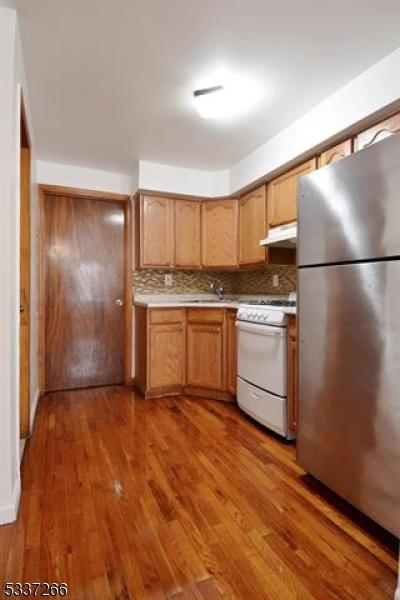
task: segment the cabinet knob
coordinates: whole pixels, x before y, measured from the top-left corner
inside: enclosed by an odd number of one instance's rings
[[[115,304],[118,306],[122,306],[124,305],[124,301],[120,298],[118,298],[115,300]]]

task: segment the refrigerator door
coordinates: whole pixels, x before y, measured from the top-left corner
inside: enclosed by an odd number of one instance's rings
[[[400,256],[400,237],[399,233],[400,211],[400,135],[393,136],[302,178],[299,183],[298,262],[299,266],[375,259],[386,257]]]
[[[394,534],[400,537],[400,260],[301,269],[299,273],[299,398],[298,461],[303,468]]]

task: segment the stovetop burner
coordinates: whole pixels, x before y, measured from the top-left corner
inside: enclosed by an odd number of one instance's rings
[[[295,301],[283,300],[253,300],[248,302],[248,304],[252,305],[275,306],[292,307],[296,307],[296,303]]]

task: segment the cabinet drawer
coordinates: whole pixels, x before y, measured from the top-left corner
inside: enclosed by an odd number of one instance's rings
[[[184,319],[184,309],[170,308],[160,309],[150,309],[150,324],[175,323],[181,323]]]
[[[205,323],[223,323],[224,317],[224,309],[210,308],[192,308],[188,310],[188,322]]]

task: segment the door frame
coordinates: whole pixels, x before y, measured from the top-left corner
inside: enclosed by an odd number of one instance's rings
[[[40,394],[46,394],[45,371],[45,349],[46,345],[45,324],[45,293],[46,289],[45,266],[45,207],[46,195],[66,196],[91,200],[97,200],[108,201],[121,204],[124,209],[125,218],[124,229],[124,384],[129,386],[133,384],[132,371],[132,265],[132,197],[124,194],[45,184],[38,184],[39,206],[39,289],[38,297],[39,311],[38,321],[39,327],[38,356],[38,374]]]
[[[19,371],[19,425],[20,439],[24,439],[30,436],[31,418],[30,412],[31,408],[31,328],[32,320],[31,297],[31,281],[32,277],[31,260],[32,240],[31,231],[31,139],[26,112],[23,88],[20,92],[20,129],[19,152],[19,229],[20,233],[19,240],[19,267],[20,271],[19,286],[20,317],[19,326],[19,340],[20,348]],[[26,332],[22,341],[22,327],[26,327]],[[21,350],[23,349],[28,352],[28,357]]]

